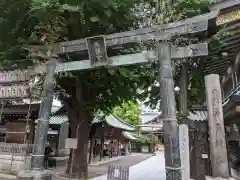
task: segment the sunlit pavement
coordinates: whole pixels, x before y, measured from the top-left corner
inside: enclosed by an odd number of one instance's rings
[[[130,168],[130,180],[144,180],[148,179],[155,180],[165,180],[165,170],[164,153],[162,152],[158,152],[156,155],[138,164],[131,167]],[[98,177],[91,179],[92,180],[107,180],[107,175],[102,176]]]

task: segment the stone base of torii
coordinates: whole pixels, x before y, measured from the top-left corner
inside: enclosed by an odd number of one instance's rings
[[[236,180],[236,179],[231,177],[229,178],[213,177],[207,176],[206,175],[206,180]]]
[[[52,180],[53,172],[49,170],[41,170],[43,171],[35,170],[37,171],[29,170],[25,170],[27,171],[22,171],[18,174],[17,179],[18,180]]]

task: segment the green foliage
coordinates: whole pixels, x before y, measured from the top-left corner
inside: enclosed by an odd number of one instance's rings
[[[115,115],[119,117],[128,123],[133,125],[138,126],[140,123],[140,111],[138,103],[134,101],[124,101],[121,105],[114,107],[112,111],[113,115]]]
[[[0,57],[0,65],[5,68],[9,68],[13,67],[18,68],[25,68],[39,62],[33,61],[28,57],[28,53],[22,45],[50,44],[62,41],[88,37],[100,34],[106,34],[124,31],[131,29],[136,17],[133,10],[136,0],[120,0],[94,1],[58,0],[39,0],[13,1],[5,1],[0,4],[1,14],[1,19],[0,23],[3,28],[0,34],[0,42],[5,42],[0,45],[0,50],[2,53]],[[90,94],[85,94],[83,103],[86,109],[90,111],[101,109],[106,111],[116,105],[121,104],[124,99],[134,99],[136,95],[137,85],[141,80],[134,81],[139,77],[138,71],[134,70],[136,67],[123,68],[102,69],[98,69],[91,71],[86,71],[58,77],[57,82],[58,85],[57,90],[65,102],[69,102],[74,107],[79,108],[74,103],[76,100],[76,86],[84,87],[84,92],[88,91]],[[75,84],[76,76],[82,79],[81,84]],[[64,61],[77,60],[73,58],[68,58]],[[24,51],[23,55],[18,52]],[[18,64],[14,66],[11,64]],[[28,61],[31,63],[26,63]]]
[[[149,144],[154,143],[158,143],[158,137],[154,135],[148,134],[141,134],[137,133],[133,135],[136,139],[142,143],[143,143],[146,144],[144,143]]]
[[[23,68],[40,62],[33,61],[28,56],[27,52],[22,45],[41,44],[51,44],[57,42],[76,39],[101,34],[106,34],[124,31],[142,26],[153,26],[158,24],[167,23],[193,16],[201,13],[201,9],[211,2],[210,0],[191,0],[179,1],[175,4],[168,4],[169,1],[157,1],[147,0],[143,1],[129,0],[88,1],[87,1],[67,0],[11,0],[0,3],[1,15],[0,23],[1,27],[0,34],[0,49],[1,53],[0,58],[0,66],[10,68]],[[159,99],[159,89],[156,85],[158,80],[158,64],[146,65],[125,67],[106,69],[99,69],[77,73],[71,75],[67,74],[67,77],[62,76],[58,78],[58,92],[65,100],[67,96],[70,103],[75,99],[76,85],[73,80],[78,76],[82,79],[81,86],[85,88],[89,93],[84,99],[86,108],[92,111],[100,109],[106,111],[120,104],[124,101],[138,98],[137,90],[141,88],[145,92],[139,97],[144,99],[148,96],[151,100],[150,103],[154,106]],[[190,95],[190,103],[202,103],[197,101],[203,101],[204,97],[202,89],[203,85],[203,66],[200,60],[195,65],[190,63],[189,74],[189,84],[191,84]],[[175,75],[175,83],[178,84],[179,70],[179,63],[175,63],[174,69]],[[73,58],[69,58],[65,61],[77,60]]]
[[[174,4],[171,4],[171,1],[149,1],[145,1],[144,3],[140,4],[138,9],[140,13],[143,7],[147,9],[145,15],[142,20],[141,24],[144,26],[151,26],[168,23],[181,20],[201,14],[206,8],[210,4],[214,1],[208,0],[185,0],[183,1],[178,1]],[[224,37],[229,35],[220,31],[208,39],[203,40],[209,43],[209,53],[208,57],[204,58],[198,58],[188,59],[188,80],[189,94],[188,92],[189,100],[188,106],[190,107],[193,105],[203,105],[205,99],[204,76],[207,72],[206,69],[211,69],[211,65],[210,65],[212,61],[221,59],[222,50],[223,43],[220,39]],[[146,89],[142,94],[142,98],[148,97],[150,100],[146,103],[153,108],[158,108],[160,97],[159,91],[158,74],[158,67],[154,64],[153,64],[149,74],[150,75],[149,79],[154,83],[150,84],[146,81],[145,88]],[[180,46],[184,46],[188,45],[192,43],[197,43],[203,41],[202,39],[193,38],[185,37],[176,37],[178,38],[172,39],[170,43],[176,45]],[[183,60],[178,61],[174,61],[173,64],[174,74],[174,78],[175,86],[179,87],[181,63]],[[177,97],[179,92],[176,92],[176,97]]]

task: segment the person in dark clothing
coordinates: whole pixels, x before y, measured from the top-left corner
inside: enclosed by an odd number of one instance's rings
[[[44,168],[47,169],[48,169],[48,162],[50,153],[54,152],[53,151],[53,149],[51,148],[49,143],[47,143],[47,146],[45,148],[44,161]]]
[[[113,150],[113,142],[112,140],[108,146],[109,150],[108,149],[108,154],[109,158],[112,158]]]

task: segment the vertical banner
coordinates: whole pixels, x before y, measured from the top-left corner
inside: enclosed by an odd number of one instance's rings
[[[181,165],[182,169],[181,173],[182,177],[183,180],[190,180],[190,162],[189,145],[189,129],[187,125],[186,124],[182,124],[180,125],[179,126],[179,143],[180,151]]]
[[[222,95],[220,85],[219,75],[215,74],[212,74],[205,76],[205,85],[207,102],[208,116],[209,131],[210,139],[210,150],[212,169],[212,173],[214,177],[230,178],[229,177],[228,160],[227,155],[224,124],[223,116],[222,101]]]

